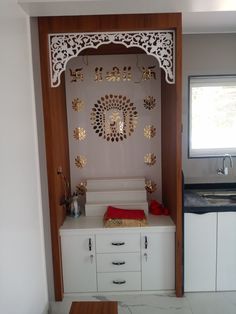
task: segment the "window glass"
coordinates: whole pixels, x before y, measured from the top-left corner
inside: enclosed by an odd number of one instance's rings
[[[189,79],[189,157],[200,157],[221,156],[227,153],[234,155],[236,155],[236,76],[213,76],[195,77],[191,76]]]

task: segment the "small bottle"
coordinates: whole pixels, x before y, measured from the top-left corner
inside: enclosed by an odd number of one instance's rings
[[[80,215],[79,205],[78,201],[78,197],[77,193],[74,193],[72,197],[72,205],[73,217],[79,217]]]

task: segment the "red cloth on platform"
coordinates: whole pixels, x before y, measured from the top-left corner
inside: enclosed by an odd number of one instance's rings
[[[107,210],[104,215],[104,219],[106,220],[111,219],[132,219],[141,220],[146,219],[146,217],[144,211],[145,210],[127,209],[121,209],[110,206],[108,206]]]

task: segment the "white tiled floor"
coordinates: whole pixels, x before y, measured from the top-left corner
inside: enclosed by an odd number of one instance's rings
[[[118,301],[118,313],[121,314],[236,314],[236,292],[219,292],[217,293],[186,293],[183,298],[177,298],[173,295],[133,295],[101,296],[96,296],[92,297],[84,296],[77,298],[66,298],[61,302],[51,302],[51,310],[50,314],[69,314],[69,311],[72,301],[94,300],[92,301],[103,300],[111,300]]]

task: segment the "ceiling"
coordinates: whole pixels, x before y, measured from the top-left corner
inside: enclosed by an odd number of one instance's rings
[[[28,15],[33,16],[49,16],[72,15],[87,15],[110,14],[144,13],[157,13],[178,12],[182,12],[183,22],[183,33],[187,34],[198,33],[236,33],[236,0],[76,0],[72,1],[60,0],[20,0],[19,4]]]

